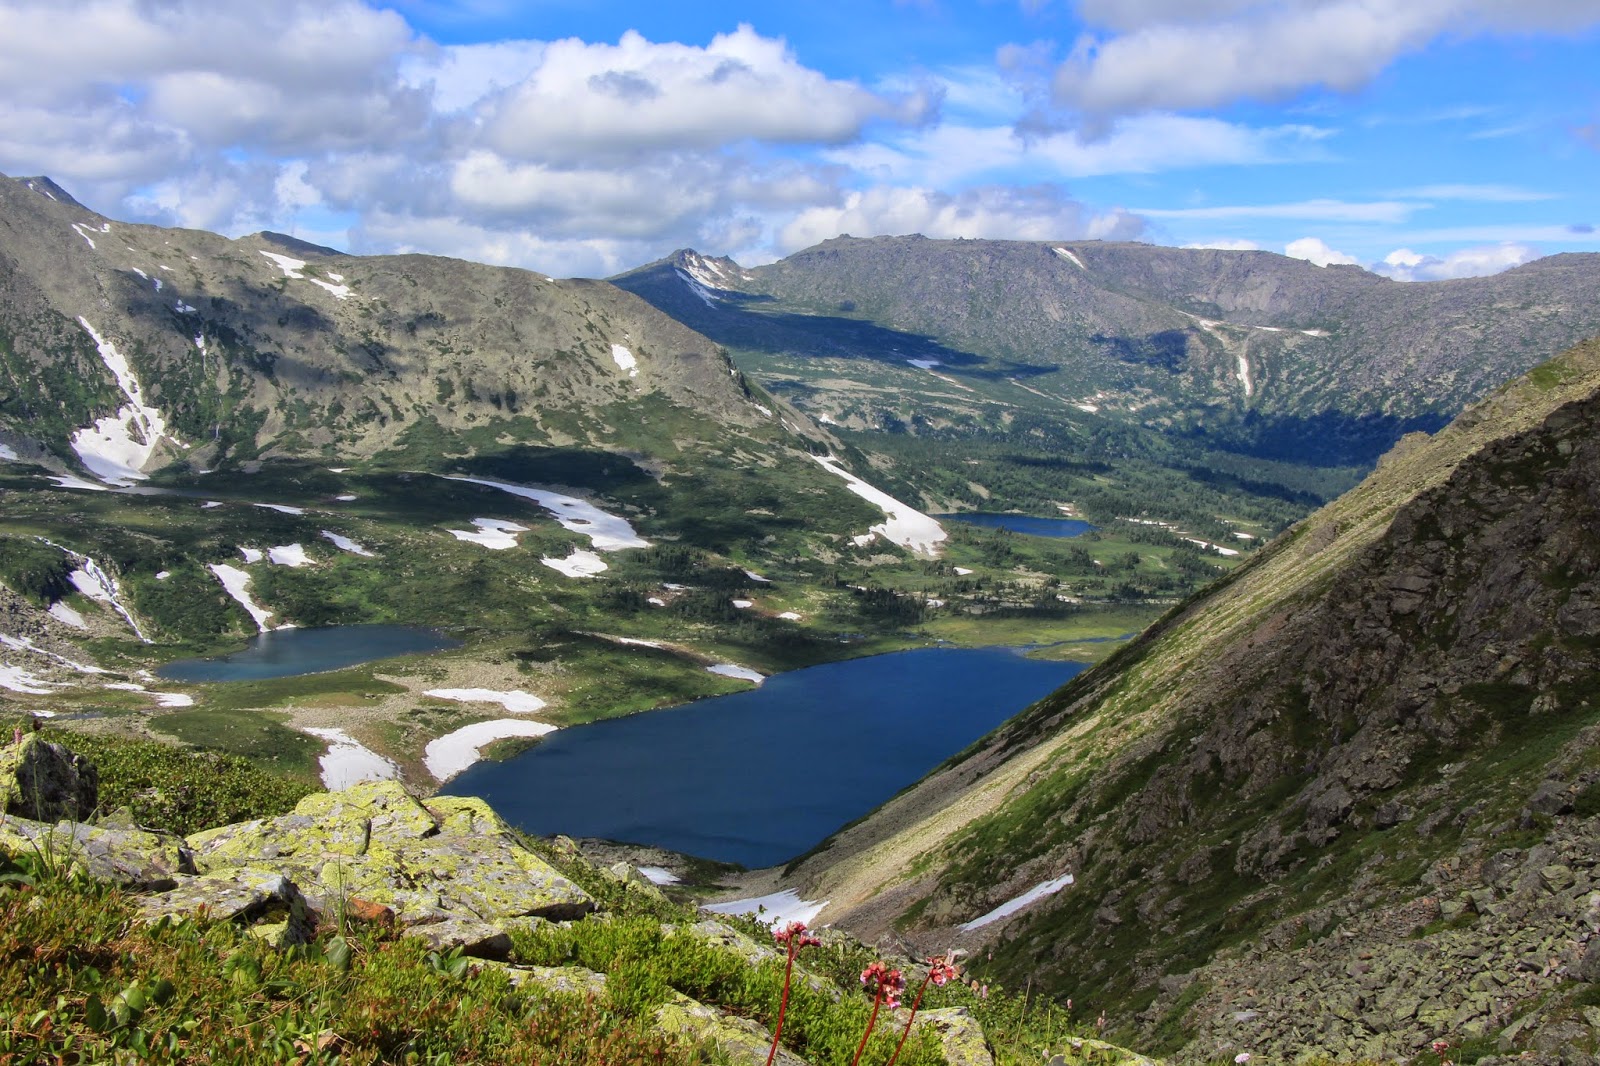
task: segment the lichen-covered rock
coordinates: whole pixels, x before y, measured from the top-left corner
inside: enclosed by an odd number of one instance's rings
[[[406,935],[422,940],[438,951],[461,950],[464,955],[482,959],[503,960],[509,956],[512,946],[511,937],[505,929],[491,923],[469,918],[453,918],[438,922],[414,925],[406,928]]]
[[[561,967],[511,966],[495,962],[486,962],[482,964],[504,974],[513,987],[520,987],[526,984],[534,984],[546,990],[565,994],[598,996],[604,993],[606,985],[606,975],[577,966]]]
[[[271,941],[281,946],[310,942],[315,930],[315,922],[306,898],[291,880],[278,871],[259,869],[239,869],[226,872],[182,877],[176,887],[168,891],[142,898],[137,903],[137,912],[146,921],[154,922],[165,916],[191,916],[233,921],[243,924],[282,925],[282,929],[269,929]]]
[[[220,871],[243,866],[266,866],[284,871],[300,885],[317,911],[335,914],[346,899],[355,898],[392,910],[402,925],[466,917],[489,922],[526,915],[557,919],[576,919],[594,908],[592,898],[523,845],[482,800],[440,796],[426,806],[394,781],[361,784],[341,792],[310,795],[286,815],[194,834],[188,840],[200,871]]]
[[[919,1011],[913,1023],[913,1031],[918,1033],[931,1028],[939,1041],[947,1066],[994,1066],[994,1057],[981,1026],[965,1007]]]
[[[1121,1047],[1093,1038],[1070,1037],[1065,1040],[1067,1049],[1049,1059],[1047,1066],[1086,1066],[1092,1062],[1096,1066],[1158,1066],[1158,1061]]]
[[[0,807],[6,814],[44,822],[88,820],[98,804],[98,774],[92,763],[62,746],[45,740],[37,734],[26,734],[19,743],[0,747]]]
[[[109,881],[136,890],[166,890],[176,885],[176,875],[193,872],[176,840],[140,830],[107,828],[68,822],[51,825],[24,818],[0,818],[0,848],[15,854],[35,854],[60,869],[80,872],[97,880]]]
[[[673,998],[656,1011],[657,1028],[667,1034],[713,1045],[733,1063],[761,1066],[766,1063],[772,1039],[771,1032],[754,1021],[728,1014],[682,995],[674,994]],[[785,1066],[808,1066],[805,1060],[781,1046],[774,1061]]]

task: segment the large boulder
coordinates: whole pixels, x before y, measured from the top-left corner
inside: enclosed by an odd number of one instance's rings
[[[98,804],[98,774],[92,763],[62,746],[47,741],[37,734],[29,732],[19,742],[0,747],[0,804],[6,814],[42,822],[88,820]]]
[[[594,908],[592,898],[523,845],[486,803],[474,798],[438,797],[425,804],[394,781],[364,783],[340,792],[309,795],[289,814],[206,831],[187,838],[198,870],[203,873],[250,867],[277,869],[293,879],[319,913],[333,918],[350,898],[389,908],[404,926],[467,917],[489,922],[529,915],[559,920],[580,917]]]
[[[63,871],[80,872],[96,880],[109,881],[135,890],[158,891],[173,888],[179,876],[193,871],[176,839],[140,830],[101,827],[65,821],[52,825],[17,816],[0,820],[0,848],[15,855],[33,855]]]

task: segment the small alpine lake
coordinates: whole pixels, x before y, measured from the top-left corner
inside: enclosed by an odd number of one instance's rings
[[[1096,529],[1091,523],[1079,519],[1038,517],[1011,513],[963,512],[936,515],[932,516],[942,521],[953,521],[984,528],[1008,530],[1029,535],[1053,538],[1073,538]]]
[[[244,649],[223,656],[177,660],[161,666],[155,672],[164,679],[185,682],[217,682],[273,679],[336,670],[380,659],[457,648],[463,643],[433,628],[412,625],[370,624],[270,631],[251,638]]]
[[[483,797],[509,822],[530,833],[593,837],[650,845],[758,868],[790,859],[880,804],[957,752],[1086,668],[1083,663],[1029,659],[1023,649],[942,647],[883,654],[773,675],[757,689],[553,732],[533,748],[503,762],[481,762],[452,780],[441,792]]]

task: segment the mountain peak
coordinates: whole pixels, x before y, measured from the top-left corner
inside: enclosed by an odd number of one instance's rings
[[[25,187],[55,201],[85,210],[89,210],[51,178],[43,175],[24,177],[15,179]]]
[[[340,250],[306,241],[287,234],[273,231],[261,231],[249,236],[259,241],[302,255],[315,256],[339,256],[348,254]]]

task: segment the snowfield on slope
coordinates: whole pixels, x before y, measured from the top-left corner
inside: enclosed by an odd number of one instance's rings
[[[886,514],[887,522],[870,527],[873,532],[917,554],[930,556],[937,553],[938,545],[947,539],[947,533],[937,521],[872,486],[843,468],[834,457],[812,455],[813,459],[826,470],[844,479],[852,492],[878,507]]]
[[[639,536],[627,520],[603,511],[591,503],[557,492],[493,480],[466,476],[440,475],[449,480],[474,484],[492,488],[533,501],[552,513],[563,528],[588,537],[595,551],[609,551],[649,547],[650,543]]]
[[[794,890],[786,890],[763,896],[704,905],[699,909],[711,913],[733,915],[750,915],[759,917],[774,928],[792,921],[810,924],[831,901],[814,901],[802,900]]]
[[[1034,901],[1053,894],[1074,883],[1074,876],[1070,873],[1061,877],[1041,883],[1002,904],[981,916],[957,927],[963,931],[972,931],[983,927],[1007,917],[1021,910]]]
[[[91,426],[80,429],[70,438],[70,445],[83,464],[95,476],[110,485],[127,486],[148,477],[142,472],[163,439],[170,439],[165,418],[159,410],[144,403],[141,386],[126,358],[81,315],[77,321],[93,340],[105,365],[112,373],[127,402],[112,415],[97,419]]]
[[[522,690],[500,691],[483,688],[441,688],[425,690],[424,695],[459,702],[488,702],[499,703],[507,712],[517,714],[532,714],[546,707],[546,701]]]
[[[397,779],[399,775],[399,768],[395,763],[362,745],[339,728],[304,728],[304,732],[328,743],[328,749],[319,759],[323,787],[330,791],[340,791],[362,782]]]
[[[481,722],[466,726],[436,739],[427,745],[424,756],[424,765],[431,775],[442,783],[464,771],[479,760],[482,748],[498,740],[516,737],[540,737],[556,730],[555,726],[527,720],[502,719]]]

